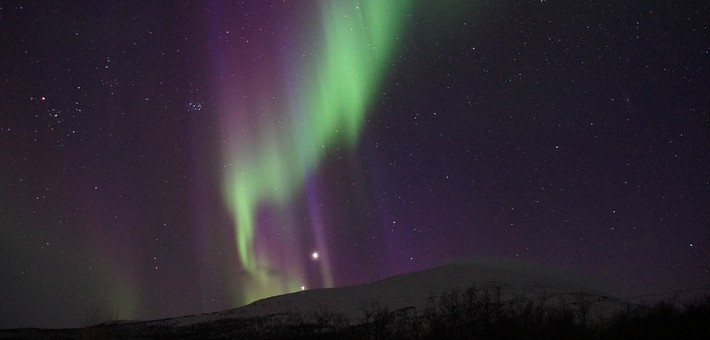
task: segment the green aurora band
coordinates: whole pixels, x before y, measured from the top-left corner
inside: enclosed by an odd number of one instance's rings
[[[226,203],[235,221],[236,246],[240,262],[252,282],[241,287],[241,304],[268,296],[298,290],[303,282],[303,273],[297,268],[279,268],[280,282],[273,282],[268,273],[273,266],[268,256],[255,251],[254,241],[257,225],[255,218],[258,209],[266,205],[284,208],[303,187],[306,180],[329,150],[343,146],[351,149],[356,145],[368,110],[391,60],[397,38],[402,28],[404,15],[409,3],[405,1],[391,1],[374,0],[361,2],[339,1],[320,1],[322,32],[316,32],[320,53],[310,60],[312,64],[302,65],[305,75],[294,88],[299,94],[290,100],[288,112],[270,112],[280,118],[278,125],[262,121],[256,136],[251,136],[247,145],[230,145],[225,161],[231,165],[223,175],[223,192]],[[324,284],[331,287],[330,268],[321,268]]]

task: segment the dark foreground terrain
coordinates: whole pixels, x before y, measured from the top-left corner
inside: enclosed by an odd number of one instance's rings
[[[690,303],[660,302],[650,307],[630,304],[625,310],[615,312],[611,315],[591,317],[583,299],[570,299],[565,305],[551,306],[544,300],[533,301],[520,298],[509,301],[500,301],[493,295],[470,288],[462,292],[454,291],[432,298],[424,310],[409,308],[392,311],[373,302],[361,306],[362,316],[357,320],[350,320],[325,308],[318,312],[302,314],[297,312],[250,318],[228,318],[184,325],[157,322],[107,323],[76,329],[26,329],[0,330],[0,338],[59,339],[246,339],[432,339],[706,339],[710,337],[710,296]]]

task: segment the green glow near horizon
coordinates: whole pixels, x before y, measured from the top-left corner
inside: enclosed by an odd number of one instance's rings
[[[267,113],[272,121],[262,122],[255,136],[240,140],[240,145],[231,145],[226,161],[233,165],[223,175],[224,197],[235,220],[236,245],[241,264],[255,282],[244,294],[247,302],[262,297],[299,289],[302,274],[297,271],[283,274],[278,285],[268,284],[265,272],[271,265],[267,256],[255,253],[254,240],[257,227],[255,216],[259,208],[265,205],[283,206],[291,200],[296,192],[302,188],[307,177],[315,168],[329,150],[340,146],[355,147],[367,112],[378,89],[391,58],[408,1],[388,1],[374,0],[357,3],[342,1],[321,1],[322,32],[306,32],[317,36],[320,43],[309,65],[299,65],[305,74],[293,90],[288,104],[269,108],[273,111]],[[275,116],[281,119],[277,127]]]

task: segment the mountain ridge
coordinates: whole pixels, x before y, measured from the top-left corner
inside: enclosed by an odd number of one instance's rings
[[[171,318],[147,322],[152,323],[156,322],[169,324],[173,326],[184,326],[197,323],[214,321],[223,318],[249,318],[291,314],[295,313],[310,314],[325,311],[342,315],[351,323],[356,322],[367,306],[381,306],[393,311],[410,308],[421,311],[431,299],[452,292],[462,292],[470,288],[474,288],[481,293],[493,294],[496,289],[501,301],[509,301],[516,298],[553,302],[559,305],[582,296],[599,302],[604,301],[606,305],[596,309],[619,309],[623,303],[593,283],[585,283],[583,278],[577,277],[572,273],[546,266],[517,260],[489,258],[463,260],[415,272],[404,273],[368,283],[358,285],[330,288],[320,288],[295,292],[261,299],[243,306],[223,311]]]

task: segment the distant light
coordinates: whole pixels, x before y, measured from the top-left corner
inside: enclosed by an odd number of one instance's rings
[[[305,290],[305,286],[301,286],[301,289],[302,291]]]
[[[312,259],[314,260],[318,260],[319,256],[318,252],[313,252],[311,255]]]

